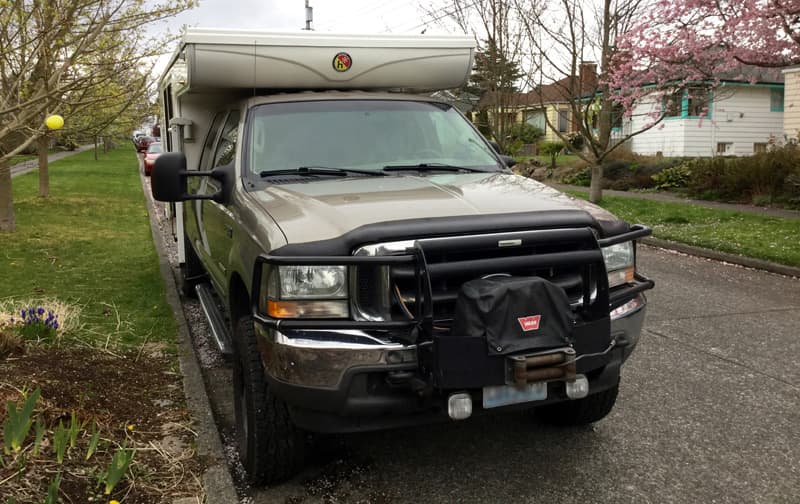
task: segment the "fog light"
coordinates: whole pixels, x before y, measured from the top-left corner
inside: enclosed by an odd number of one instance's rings
[[[586,397],[589,391],[589,384],[587,378],[583,375],[577,375],[574,380],[565,382],[565,392],[569,399],[580,399]]]
[[[451,419],[458,420],[469,418],[472,413],[472,400],[469,394],[465,393],[457,393],[455,394],[451,394],[448,399],[448,413]]]

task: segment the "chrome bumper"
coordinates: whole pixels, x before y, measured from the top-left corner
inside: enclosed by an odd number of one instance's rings
[[[416,346],[384,342],[359,330],[293,330],[284,332],[255,323],[264,366],[271,378],[286,384],[320,389],[339,390],[345,375],[352,369],[362,367],[367,368],[394,367],[417,363]],[[624,359],[628,357],[639,340],[647,305],[644,296],[639,295],[640,302],[632,305],[631,309],[611,321],[611,334],[618,346],[624,348]]]

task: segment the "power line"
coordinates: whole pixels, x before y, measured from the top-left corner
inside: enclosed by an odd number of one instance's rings
[[[459,8],[455,8],[450,11],[445,11],[441,14],[419,24],[406,29],[403,31],[413,31],[418,29],[423,28],[427,29],[430,24],[445,18],[453,15],[458,12]],[[461,8],[465,10],[470,8],[476,6],[480,0],[474,0],[474,1]],[[393,28],[394,30],[398,28]]]

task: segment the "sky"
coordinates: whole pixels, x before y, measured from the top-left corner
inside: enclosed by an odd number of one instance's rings
[[[313,27],[316,31],[347,33],[379,33],[383,32],[406,33],[419,33],[437,16],[425,13],[420,4],[429,5],[431,1],[422,2],[414,0],[310,0],[314,18]],[[275,30],[299,30],[305,26],[305,0],[200,0],[199,6],[177,16],[169,22],[171,26],[177,28],[184,24],[191,26]],[[443,32],[442,28],[437,26],[434,31]]]

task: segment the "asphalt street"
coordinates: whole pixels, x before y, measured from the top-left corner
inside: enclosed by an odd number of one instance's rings
[[[561,429],[540,424],[526,412],[408,429],[324,438],[315,445],[308,468],[288,483],[265,489],[240,488],[252,503],[368,503],[472,502],[567,503],[800,503],[800,337],[800,280],[643,246],[640,255],[640,268],[658,284],[649,295],[649,311],[641,343],[624,368],[620,396],[612,414],[589,428]],[[204,356],[208,386],[224,439],[233,438],[230,371],[220,360]],[[199,326],[201,315],[189,316],[191,325]],[[229,456],[236,456],[229,441]]]

